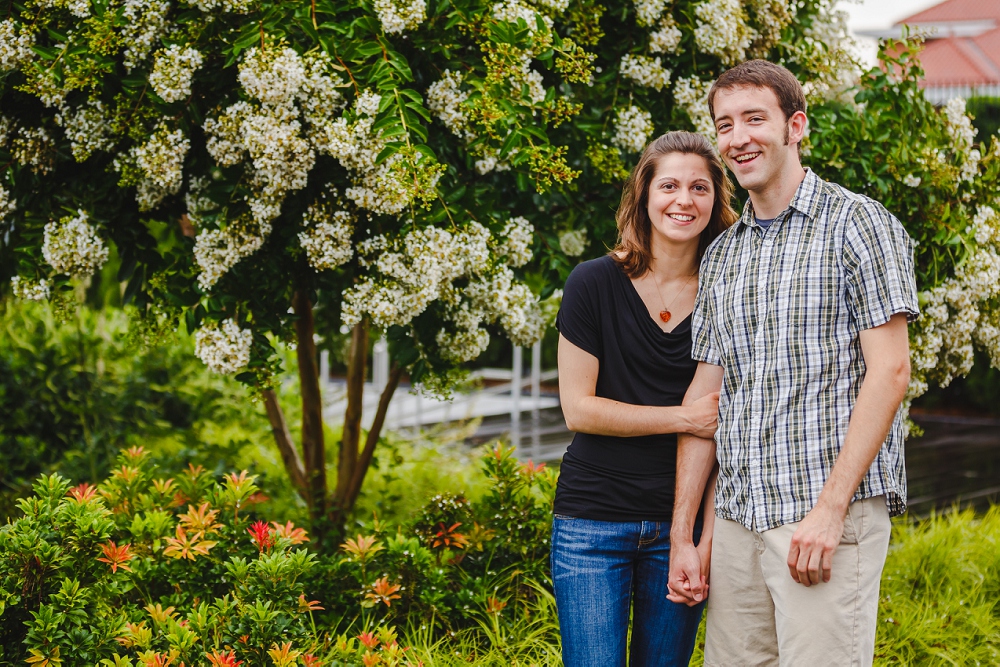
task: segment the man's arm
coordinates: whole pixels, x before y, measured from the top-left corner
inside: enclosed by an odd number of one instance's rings
[[[860,332],[860,340],[866,368],[865,376],[851,416],[843,447],[818,499],[817,504],[801,522],[792,539],[787,561],[792,579],[806,586],[830,580],[833,555],[842,537],[846,513],[851,500],[885,440],[908,385],[910,369],[906,313],[896,313],[886,324]]]
[[[648,406],[634,405],[596,396],[596,387],[600,364],[597,358],[572,343],[560,334],[558,348],[558,361],[560,401],[567,427],[571,431],[593,434],[626,437],[670,433],[689,432],[711,437],[715,430],[718,411],[718,394],[703,393],[700,401],[685,401],[683,406]]]
[[[707,481],[716,463],[714,440],[698,438],[687,434],[679,434],[678,439],[678,450],[675,499],[670,536],[670,570],[668,584],[673,601],[694,604],[704,599],[706,592],[701,556],[693,541],[693,531],[696,515],[702,504]],[[701,362],[683,401],[684,405],[695,402],[707,395],[714,395],[722,389],[723,367]],[[704,532],[710,531],[711,525],[705,525]],[[710,533],[702,539],[711,539]]]

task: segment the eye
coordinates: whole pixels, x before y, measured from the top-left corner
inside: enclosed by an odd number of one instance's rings
[[[717,131],[718,133],[722,133],[730,129],[731,125],[732,124],[726,123],[722,123],[718,125],[717,126]]]
[[[661,189],[668,190],[672,190],[676,188],[675,184],[671,182],[668,182],[661,185]]]
[[[707,186],[700,184],[695,186],[694,185],[694,189],[699,192],[704,193],[708,192],[708,190]]]

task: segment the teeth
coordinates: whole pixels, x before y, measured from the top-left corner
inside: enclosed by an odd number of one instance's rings
[[[755,153],[750,153],[738,156],[735,158],[737,162],[741,163],[749,160],[755,158],[760,155],[760,152],[753,152]]]
[[[677,214],[667,214],[671,217],[679,221],[690,221],[694,219],[694,216],[689,215]]]

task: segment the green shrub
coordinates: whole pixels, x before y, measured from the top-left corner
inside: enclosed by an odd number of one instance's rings
[[[371,534],[349,538],[338,553],[326,554],[309,551],[304,529],[258,519],[262,497],[252,475],[231,473],[218,479],[197,465],[174,477],[160,478],[146,451],[136,447],[122,453],[110,477],[98,486],[72,484],[59,474],[40,477],[31,496],[17,502],[23,516],[0,529],[0,664],[79,665],[169,665],[190,664],[247,665],[404,665],[415,655],[402,647],[392,627],[403,623],[429,647],[444,636],[463,635],[467,645],[481,652],[523,628],[523,618],[552,605],[547,585],[548,529],[555,475],[535,465],[517,463],[510,450],[498,447],[483,458],[489,489],[474,503],[460,496],[436,497],[408,523],[394,526],[375,520]],[[553,615],[534,630],[554,641]]]
[[[1000,134],[1000,97],[972,97],[967,100],[967,110],[974,117],[973,124],[978,130],[977,139],[981,142],[985,142],[989,136]]]
[[[237,467],[252,470],[267,494],[281,501],[276,513],[283,519],[296,519],[296,498],[274,448],[273,438],[262,408],[251,401],[243,387],[231,379],[211,373],[193,354],[193,344],[183,332],[172,335],[161,344],[145,347],[130,341],[127,313],[112,309],[97,312],[83,307],[58,316],[48,304],[9,302],[0,307],[0,415],[0,446],[5,464],[0,466],[0,520],[15,514],[14,499],[30,492],[32,481],[40,475],[57,472],[74,483],[96,482],[108,475],[119,450],[141,444],[165,473],[178,473],[192,462],[219,474]],[[288,406],[288,414],[295,415],[295,406]]]

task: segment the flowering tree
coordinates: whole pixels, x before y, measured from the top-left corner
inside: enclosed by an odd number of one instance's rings
[[[445,388],[498,332],[521,346],[537,340],[545,329],[538,301],[558,287],[578,257],[599,253],[614,235],[613,207],[628,166],[655,132],[685,127],[712,134],[705,101],[710,82],[725,68],[751,56],[782,61],[804,81],[810,103],[827,102],[857,76],[847,53],[843,16],[833,10],[834,0],[649,0],[605,6],[594,0],[404,0],[280,2],[272,0],[32,0],[7,4],[0,26],[0,152],[6,158],[0,192],[0,265],[18,297],[60,299],[116,254],[125,293],[147,330],[168,329],[182,321],[195,334],[197,355],[209,366],[260,389],[286,469],[316,518],[341,523],[358,495],[391,398],[403,374],[432,390]],[[317,322],[349,331],[348,399],[335,483],[328,487],[316,355]],[[275,343],[295,341],[303,405],[301,452],[292,439],[270,382],[278,367]],[[394,361],[371,428],[362,441],[361,396],[371,335],[387,336]]]

